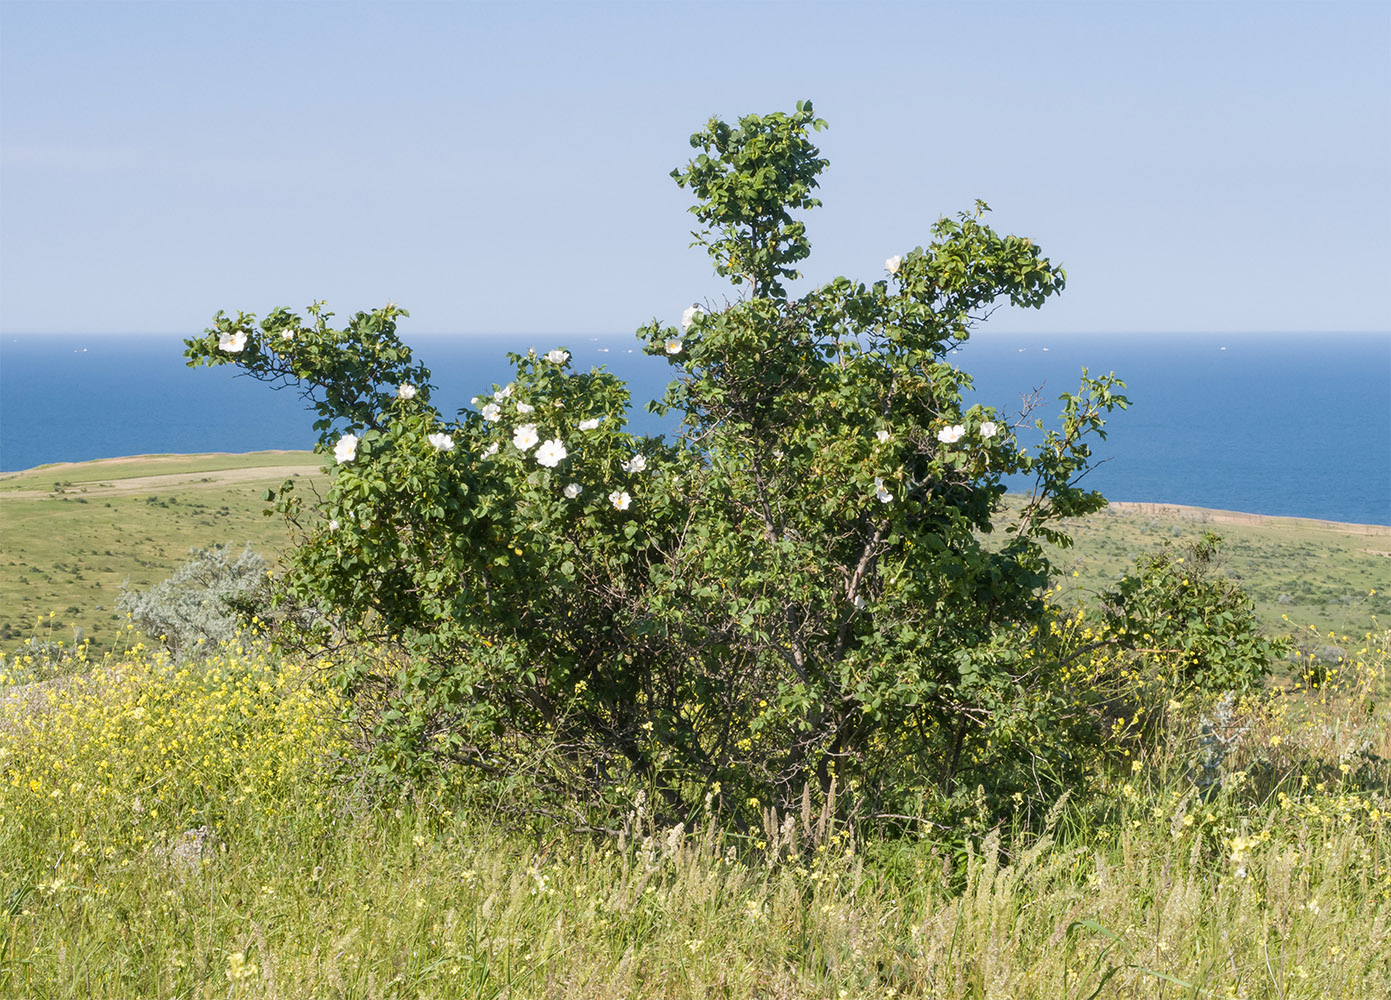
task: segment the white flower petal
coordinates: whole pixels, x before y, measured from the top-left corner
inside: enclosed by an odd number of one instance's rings
[[[578,427],[581,431],[590,431],[598,428],[601,418],[591,418],[579,422]]]
[[[247,334],[241,330],[229,333],[222,333],[219,337],[219,349],[229,353],[239,353],[244,349],[247,339]]]
[[[417,390],[415,386],[409,383],[402,383],[398,388],[398,397],[403,400],[409,400],[414,398],[417,394]]]
[[[481,414],[486,421],[495,422],[501,418],[501,408],[495,403],[488,403],[481,409]]]
[[[539,465],[553,468],[562,460],[566,458],[568,453],[563,443],[558,439],[549,439],[538,448],[535,457]]]
[[[534,411],[534,407],[532,405],[519,401],[516,405],[517,412],[520,414],[528,414]]]
[[[558,365],[563,364],[568,360],[570,356],[568,352],[560,349],[554,349],[543,356],[547,361]]]
[[[579,483],[573,482],[564,487],[563,493],[566,498],[574,499],[581,495],[582,489]]]
[[[335,458],[338,464],[344,464],[353,460],[356,456],[356,452],[359,441],[358,435],[350,434],[344,434],[337,442],[334,449]]]
[[[897,273],[902,265],[903,259],[902,255],[896,255],[889,258],[885,261],[884,267],[891,275]]]
[[[994,422],[986,422],[981,424],[980,429],[980,436],[984,439],[989,439],[994,437],[998,431],[998,425]]]
[[[697,316],[704,313],[703,309],[698,303],[694,303],[683,311],[681,322],[683,330],[688,330]]]
[[[621,465],[622,470],[630,474],[635,474],[644,471],[647,467],[647,463],[645,457],[640,454],[635,454],[626,462]]]
[[[609,495],[609,499],[612,505],[617,509],[621,511],[627,510],[631,502],[631,496],[625,491],[614,491]]]
[[[447,452],[453,449],[455,444],[451,435],[447,433],[432,433],[427,436],[428,442],[436,449],[442,451]]]
[[[539,439],[535,424],[524,424],[519,426],[514,430],[513,439],[513,445],[521,451],[526,451],[538,443]]]

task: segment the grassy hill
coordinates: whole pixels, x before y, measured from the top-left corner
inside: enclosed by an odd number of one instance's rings
[[[222,544],[239,548],[248,543],[271,558],[289,541],[281,519],[265,515],[264,490],[292,476],[305,479],[310,490],[324,490],[328,482],[320,460],[312,452],[257,452],[246,454],[157,455],[49,465],[0,477],[0,649],[10,650],[33,633],[70,641],[78,628],[98,650],[110,647],[123,623],[114,608],[123,581],[140,588],[165,578],[196,548]],[[1113,584],[1137,556],[1168,543],[1185,544],[1214,529],[1225,538],[1223,569],[1252,595],[1263,623],[1274,632],[1300,630],[1307,638],[1363,634],[1378,616],[1391,621],[1391,527],[1350,525],[1291,518],[1272,518],[1167,505],[1115,504],[1099,514],[1070,524],[1076,547],[1055,553],[1064,593],[1100,592]]]
[[[162,580],[188,557],[190,549],[224,543],[239,548],[248,543],[269,556],[280,550],[289,540],[282,520],[265,516],[264,490],[291,477],[306,479],[312,489],[326,486],[321,460],[311,452],[291,451],[241,454],[157,455],[49,465],[0,476],[0,649],[10,650],[34,633],[70,641],[79,627],[97,649],[109,648],[123,623],[114,606],[124,580],[139,588]]]

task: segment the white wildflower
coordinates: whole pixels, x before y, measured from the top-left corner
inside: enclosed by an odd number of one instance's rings
[[[508,383],[503,389],[497,390],[494,392],[493,396],[495,400],[500,401],[511,396],[513,389],[513,383]]]
[[[631,474],[640,473],[646,469],[647,465],[645,457],[640,454],[634,454],[631,459],[621,465],[622,470]]]
[[[881,429],[876,434],[877,440],[881,443],[887,443],[891,438],[891,433],[885,429]]]
[[[894,499],[893,494],[887,490],[881,477],[875,477],[875,484],[876,498],[882,503],[889,503]]]
[[[330,519],[328,526],[329,532],[335,532],[339,530],[340,526],[340,522],[336,519]]]
[[[583,431],[590,431],[598,428],[601,418],[592,418],[579,421],[578,428]]]
[[[664,345],[667,355],[675,355],[681,353],[683,346],[683,341],[675,338],[671,338],[666,340]]]
[[[980,430],[980,436],[984,439],[989,439],[994,437],[998,432],[998,425],[994,422],[989,422],[981,423]]]
[[[247,339],[247,334],[242,331],[224,332],[219,337],[218,345],[219,349],[229,353],[238,353],[244,349]]]
[[[497,442],[493,442],[485,450],[482,457],[486,458],[490,458],[498,453],[499,449],[499,445]]]
[[[631,496],[625,491],[615,491],[609,494],[609,502],[618,510],[623,511],[627,510],[631,502]]]
[[[514,430],[513,439],[513,445],[520,450],[525,451],[537,444],[539,440],[535,424],[524,424],[519,426]]]
[[[561,349],[555,349],[545,354],[544,358],[551,363],[559,365],[563,364],[568,360],[570,356],[568,352]]]
[[[520,414],[528,414],[534,411],[534,407],[532,405],[519,401],[516,405],[517,412]]]
[[[562,460],[566,458],[568,453],[563,443],[558,439],[551,439],[546,441],[538,448],[535,456],[538,464],[553,468]]]
[[[488,403],[481,409],[481,414],[485,420],[491,422],[498,421],[501,417],[501,408],[495,403]]]
[[[899,270],[904,258],[900,255],[896,255],[889,258],[885,261],[884,267],[891,275],[896,274]]]
[[[355,458],[359,440],[358,436],[351,434],[345,434],[337,442],[334,449],[335,458],[338,464],[344,464],[351,461]]]
[[[398,397],[403,400],[411,400],[416,396],[417,390],[415,386],[409,383],[402,383],[398,388]]]
[[[937,433],[937,440],[942,443],[951,444],[960,440],[965,434],[965,426],[959,424],[949,426],[942,429]]]
[[[694,303],[683,311],[681,321],[683,330],[688,330],[694,321],[696,316],[704,313],[703,309],[698,303]]]
[[[580,496],[582,489],[580,485],[576,482],[572,482],[564,488],[563,493],[566,498],[570,499],[574,499]]]
[[[428,441],[436,450],[447,452],[453,449],[455,444],[451,435],[447,433],[432,433],[427,436]]]

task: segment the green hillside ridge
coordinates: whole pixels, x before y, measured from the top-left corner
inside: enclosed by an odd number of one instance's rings
[[[239,549],[247,543],[273,560],[289,540],[282,520],[265,514],[264,490],[294,476],[321,492],[328,482],[320,459],[309,451],[265,451],[242,454],[151,455],[47,465],[0,477],[0,649],[11,651],[32,634],[70,642],[78,628],[99,653],[119,642],[124,624],[114,605],[123,581],[142,588],[165,578],[195,549],[220,544]],[[1172,505],[1116,503],[1098,514],[1068,524],[1075,547],[1055,552],[1061,590],[1098,592],[1112,586],[1137,557],[1167,543],[1190,543],[1210,529],[1223,536],[1223,570],[1253,597],[1261,622],[1273,633],[1302,634],[1306,645],[1360,635],[1380,620],[1391,620],[1391,527],[1253,515]]]

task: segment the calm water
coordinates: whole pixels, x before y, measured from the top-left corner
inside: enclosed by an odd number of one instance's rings
[[[1057,394],[1075,388],[1083,364],[1095,374],[1113,370],[1126,380],[1133,405],[1108,423],[1109,439],[1093,449],[1104,461],[1086,481],[1111,499],[1160,502],[1363,523],[1391,524],[1391,335],[1209,335],[1019,336],[981,333],[955,357],[975,378],[977,399],[1014,413],[1021,395],[1041,387],[1045,415],[1055,412]],[[188,370],[178,336],[8,336],[0,340],[0,470],[12,471],[46,463],[145,453],[219,451],[313,447],[312,414],[294,393],[233,376],[231,368]],[[508,381],[505,351],[568,345],[580,366],[602,364],[629,380],[635,402],[632,429],[656,434],[671,426],[642,411],[642,403],[660,393],[670,371],[663,362],[643,355],[631,335],[596,337],[533,337],[418,336],[410,340],[419,358],[433,369],[437,404],[448,414],[493,382]]]

